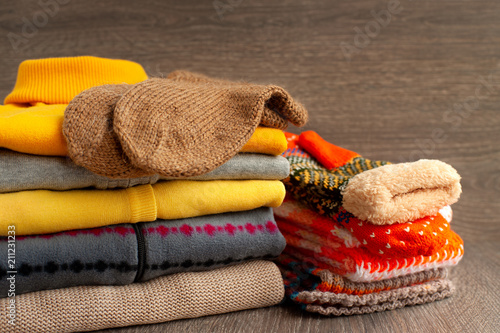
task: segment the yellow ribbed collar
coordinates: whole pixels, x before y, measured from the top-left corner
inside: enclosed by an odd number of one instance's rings
[[[147,80],[147,75],[140,64],[125,60],[100,58],[91,56],[80,56],[82,57],[52,58],[23,61],[19,67],[16,83],[14,89],[4,100],[4,104],[17,103],[28,103],[33,104],[39,102],[50,104],[67,104],[77,95],[84,90],[98,85],[127,83],[132,84]]]

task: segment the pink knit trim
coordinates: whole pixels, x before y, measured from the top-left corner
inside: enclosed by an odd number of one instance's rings
[[[228,223],[224,226],[214,226],[210,224],[206,224],[202,227],[198,226],[194,228],[188,224],[184,224],[179,227],[166,227],[163,225],[156,227],[151,227],[143,230],[143,234],[150,234],[157,233],[164,237],[168,236],[171,232],[173,234],[180,233],[189,237],[195,232],[199,234],[204,233],[214,237],[217,233],[226,233],[232,236],[239,232],[240,233],[246,232],[253,235],[258,232],[262,233],[267,232],[271,234],[274,234],[278,232],[278,227],[273,221],[268,221],[264,224],[257,224],[247,223],[243,226],[241,225],[237,226]],[[21,240],[28,238],[38,238],[49,239],[56,236],[66,235],[74,237],[85,234],[97,236],[100,236],[105,233],[107,234],[116,233],[124,237],[130,234],[135,235],[134,227],[119,227],[111,227],[88,229],[83,229],[67,231],[54,234],[52,234],[17,236],[16,239]],[[7,237],[1,237],[0,241],[8,241]]]
[[[65,235],[75,237],[75,236],[87,234],[88,235],[100,236],[105,233],[108,234],[112,233],[116,233],[124,237],[130,234],[135,235],[134,228],[130,227],[115,227],[113,228],[109,227],[104,228],[82,229],[61,232],[54,234],[33,235],[19,236],[16,237],[16,240],[21,240],[29,238],[38,238],[49,239],[53,237],[58,236]],[[0,241],[7,241],[7,237],[2,237]]]
[[[215,226],[211,224],[206,224],[203,226],[198,226],[194,228],[186,224],[179,227],[164,227],[166,226],[151,227],[142,230],[144,234],[151,234],[158,233],[161,237],[165,237],[171,234],[180,233],[188,237],[195,233],[201,234],[204,233],[214,237],[217,234],[225,233],[231,236],[233,236],[238,233],[246,233],[253,235],[257,233],[269,233],[274,234],[278,232],[278,227],[273,221],[268,221],[264,224],[258,224],[246,223],[243,227],[242,225],[236,226],[229,223],[223,226]]]

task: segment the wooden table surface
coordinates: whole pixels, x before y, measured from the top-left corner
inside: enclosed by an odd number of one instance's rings
[[[0,33],[3,39],[0,45],[0,99],[4,98],[13,87],[19,63],[24,59],[84,55],[129,59],[141,63],[151,76],[164,76],[174,69],[187,69],[218,77],[282,85],[309,109],[310,121],[305,130],[313,129],[329,141],[357,152],[368,158],[401,162],[425,158],[440,159],[454,166],[462,176],[463,195],[454,208],[453,229],[465,240],[465,257],[450,273],[457,290],[453,297],[439,302],[387,312],[356,316],[326,318],[302,312],[292,307],[280,306],[153,325],[105,330],[109,332],[396,332],[500,332],[500,224],[500,2],[494,0],[472,1],[458,0],[436,1],[427,0],[273,1],[228,0],[180,1],[96,1],[56,0],[60,3],[40,26],[23,37],[23,19],[31,21],[43,8],[40,1],[3,1],[0,10]],[[9,39],[9,33],[16,33],[21,39]]]

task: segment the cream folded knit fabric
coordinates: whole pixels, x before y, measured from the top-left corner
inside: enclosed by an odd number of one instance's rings
[[[343,205],[345,209],[360,219],[369,221],[374,224],[383,225],[413,221],[424,216],[435,216],[441,207],[455,203],[458,199],[461,193],[460,177],[456,170],[444,162],[436,160],[420,160],[415,162],[386,165],[357,174],[351,179],[342,192],[343,198]]]
[[[267,261],[253,261],[210,271],[182,273],[160,277],[150,281],[123,286],[84,286],[28,293],[15,297],[15,315],[14,324],[9,323],[9,307],[11,298],[0,299],[1,314],[0,332],[77,332],[135,325],[159,323],[178,319],[191,318],[274,305],[280,302],[284,296],[284,286],[280,272],[274,263]]]

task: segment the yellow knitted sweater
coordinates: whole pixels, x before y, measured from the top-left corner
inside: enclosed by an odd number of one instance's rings
[[[76,229],[84,229],[122,223],[131,223],[153,221],[157,219],[177,219],[228,212],[249,210],[264,206],[275,207],[281,205],[285,195],[285,189],[282,181],[258,180],[234,181],[230,180],[210,181],[194,181],[180,180],[163,182],[152,185],[142,185],[126,189],[110,190],[83,190],[61,191],[35,190],[0,194],[0,236],[6,236],[9,230],[8,226],[14,225],[16,235],[43,234]]]
[[[89,56],[68,58],[53,58],[38,60],[28,60],[20,63],[17,79],[14,89],[5,99],[4,106],[0,106],[0,148],[6,148],[20,152],[41,155],[67,156],[66,143],[62,133],[62,124],[66,105],[79,93],[91,87],[105,84],[138,83],[148,78],[142,66],[132,61],[100,58]],[[242,148],[241,152],[250,152],[277,155],[281,154],[286,148],[286,140],[281,130],[259,127],[246,145]]]

